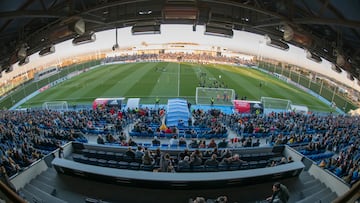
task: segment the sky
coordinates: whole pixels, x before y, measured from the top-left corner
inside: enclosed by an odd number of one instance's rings
[[[147,35],[132,35],[130,27],[118,29],[118,40],[119,48],[138,47],[142,46],[143,41],[149,44],[156,44],[180,42],[191,42],[206,46],[219,46],[219,47],[263,57],[270,58],[296,65],[325,75],[360,91],[360,87],[357,83],[357,80],[352,81],[348,79],[344,70],[341,74],[331,71],[331,63],[323,59],[322,63],[317,63],[307,59],[305,50],[291,45],[289,51],[284,51],[266,45],[264,36],[243,31],[234,31],[234,36],[231,38],[220,37],[216,36],[204,35],[205,26],[197,26],[194,32],[191,25],[161,25],[161,34]],[[70,40],[64,42],[56,45],[55,46],[56,53],[41,57],[36,53],[30,56],[30,63],[20,66],[13,64],[14,71],[7,73],[3,72],[0,82],[4,81],[19,73],[38,66],[42,64],[47,64],[53,61],[59,61],[63,58],[65,58],[91,52],[98,53],[100,50],[109,49],[115,44],[115,30],[109,30],[96,33],[96,42],[74,46]]]

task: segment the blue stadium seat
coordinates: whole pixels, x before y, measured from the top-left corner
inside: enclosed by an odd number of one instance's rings
[[[118,161],[118,168],[123,169],[128,169],[129,165],[129,163],[124,161],[120,161],[119,163]]]
[[[118,167],[118,162],[114,160],[108,160],[107,163],[108,167],[114,168],[118,168],[119,166]]]

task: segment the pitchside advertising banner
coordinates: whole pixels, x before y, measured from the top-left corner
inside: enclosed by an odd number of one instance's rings
[[[262,114],[263,112],[263,106],[261,102],[257,101],[238,100],[237,100],[235,100],[233,101],[234,105],[234,108],[237,113]]]
[[[118,107],[120,110],[121,108],[122,103],[125,98],[98,98],[94,100],[93,104],[93,108],[94,110],[98,108],[103,109],[107,107]]]

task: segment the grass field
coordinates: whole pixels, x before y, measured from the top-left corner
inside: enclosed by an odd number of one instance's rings
[[[293,86],[290,86],[286,83],[276,78],[253,69],[222,65],[207,65],[183,63],[174,63],[160,62],[158,63],[138,63],[124,64],[106,65],[84,73],[43,92],[22,105],[24,107],[40,105],[47,101],[66,101],[70,104],[82,104],[92,102],[95,98],[102,97],[121,97],[132,98],[137,97],[141,98],[141,103],[146,104],[153,104],[156,97],[161,97],[160,103],[166,104],[168,98],[180,97],[188,99],[191,103],[195,103],[195,94],[196,88],[204,79],[204,74],[206,75],[205,80],[206,86],[215,82],[225,84],[226,88],[234,89],[239,98],[246,96],[248,100],[260,100],[260,97],[264,96],[291,100],[295,104],[308,106],[311,111],[332,111],[328,106],[316,98]]]

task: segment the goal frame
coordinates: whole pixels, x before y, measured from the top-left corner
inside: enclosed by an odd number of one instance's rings
[[[222,105],[229,106],[233,105],[233,100],[235,100],[235,91],[234,89],[224,88],[216,88],[200,87],[196,87],[195,100],[196,104],[199,105],[211,105],[211,100],[213,97],[214,101],[214,105]]]
[[[44,110],[61,111],[68,111],[68,105],[67,101],[50,101],[48,102],[44,102],[42,106],[42,107]]]
[[[277,98],[267,97],[261,97],[261,100],[260,100],[263,106],[264,112],[264,113],[268,113],[270,111],[282,112],[288,112],[292,110],[291,105],[292,105],[292,101],[290,100]],[[276,104],[273,106],[268,106],[268,102],[266,101],[278,102],[278,104]],[[284,105],[279,105],[279,103],[284,103]]]

